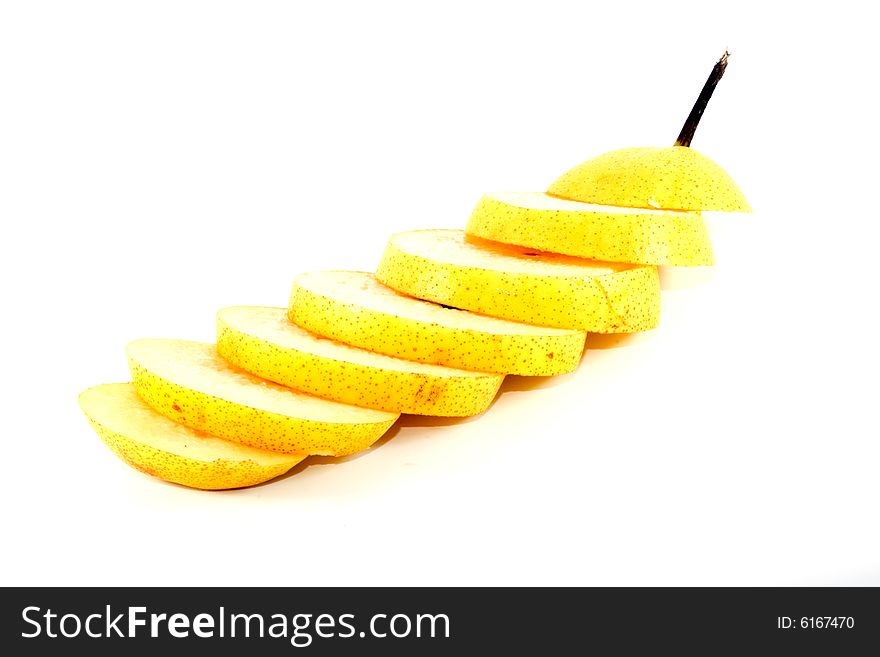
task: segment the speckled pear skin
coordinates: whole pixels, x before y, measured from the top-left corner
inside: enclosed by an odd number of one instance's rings
[[[407,364],[403,361],[385,366],[378,362],[374,365],[350,361],[344,350],[354,348],[314,336],[334,351],[329,355],[326,348],[317,352],[304,345],[283,344],[260,330],[258,314],[272,313],[277,332],[285,324],[290,324],[291,333],[304,330],[289,323],[286,308],[226,308],[217,313],[217,349],[221,356],[234,365],[264,379],[318,396],[348,404],[392,412],[450,417],[462,417],[480,414],[491,405],[504,378],[501,374],[471,372],[418,363]],[[446,372],[431,372],[429,368],[442,369]],[[383,355],[374,354],[377,359],[390,358]],[[246,317],[252,311],[253,319]]]
[[[477,371],[534,376],[546,376],[562,374],[578,368],[587,334],[576,330],[545,329],[504,321],[434,304],[400,294],[380,284],[371,274],[360,272],[314,272],[300,276],[294,281],[289,306],[289,316],[292,321],[315,333],[368,350],[410,360]],[[322,279],[332,282],[322,286]]]
[[[393,425],[398,416],[394,414],[380,422],[335,422],[319,421],[277,413],[249,406],[180,385],[151,371],[129,355],[129,363],[133,384],[139,395],[155,410],[168,418],[191,428],[246,445],[283,453],[328,456],[347,456],[367,449]]]
[[[513,204],[489,193],[479,201],[468,222],[466,232],[470,235],[486,239],[545,251],[598,260],[652,265],[705,266],[714,264],[713,250],[706,225],[698,212],[628,214],[615,213],[611,207],[604,211],[589,211],[593,206],[584,205],[583,209],[551,209]]]
[[[592,276],[573,271],[569,273],[547,274],[505,270],[504,263],[493,269],[446,261],[427,255],[416,254],[400,247],[396,239],[399,234],[391,237],[377,271],[377,279],[392,288],[415,297],[483,314],[541,326],[567,328],[599,333],[630,333],[656,328],[660,315],[660,286],[657,267],[637,265],[621,267],[609,273]],[[463,241],[475,248],[499,253],[500,258],[553,258],[552,254],[527,254],[528,249],[464,237],[464,231],[439,230],[435,231],[412,231],[438,234],[438,239]]]
[[[704,211],[750,212],[751,208],[740,189],[730,176],[714,161],[689,146],[625,148],[608,152],[585,162],[566,172],[549,187],[548,193],[562,198],[590,203],[639,208]]]
[[[137,397],[131,384],[107,384],[89,389],[80,395],[79,402],[92,427],[104,443],[125,463],[144,473],[172,483],[203,490],[218,490],[248,487],[268,481],[284,473],[304,459],[303,455],[283,455],[243,447],[239,448],[239,457],[231,458],[229,449],[224,449],[224,441],[181,426],[153,411]],[[117,412],[129,413],[141,419],[137,423],[141,436],[125,435],[106,408],[102,408],[95,402],[114,397]],[[194,458],[170,451],[149,443],[154,438],[176,443],[181,452],[196,444],[201,445],[200,458]],[[214,459],[209,457],[211,446],[221,446]],[[133,424],[130,417],[127,424]]]
[[[287,472],[293,465],[260,466],[251,461],[232,461],[220,459],[210,462],[198,461],[159,450],[116,433],[90,419],[90,423],[103,442],[125,463],[141,472],[169,482],[192,488],[206,490],[221,490],[247,487],[266,482]],[[303,460],[306,456],[299,456],[299,461]]]

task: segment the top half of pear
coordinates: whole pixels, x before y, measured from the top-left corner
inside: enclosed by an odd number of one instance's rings
[[[555,181],[548,189],[548,194],[565,199],[597,204],[639,208],[698,211],[751,212],[751,207],[740,189],[731,177],[714,161],[690,147],[677,145],[666,147],[646,147],[624,148],[608,152],[575,166]]]

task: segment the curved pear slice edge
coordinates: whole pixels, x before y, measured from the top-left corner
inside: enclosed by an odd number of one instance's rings
[[[286,308],[258,307],[230,307],[219,310],[217,317],[217,349],[222,357],[236,366],[255,375],[304,392],[344,403],[392,412],[455,417],[477,415],[487,409],[494,399],[504,377],[500,374],[477,372],[405,360],[367,351],[313,334],[289,321]]]
[[[405,359],[476,371],[535,376],[557,375],[574,370],[579,364],[586,336],[582,331],[542,327],[500,319],[440,305],[402,294],[380,283],[370,273],[345,271],[324,271],[302,274],[294,280],[288,312],[291,321],[317,334],[368,350]]]
[[[660,301],[659,277],[656,267],[592,261],[469,237],[461,230],[438,229],[398,233],[390,238],[376,275],[382,283],[404,294],[483,314],[536,325],[603,333],[629,333],[653,328],[659,323]]]
[[[162,415],[191,428],[253,447],[294,454],[344,456],[367,449],[393,425],[399,415],[334,402],[290,389],[262,379],[232,366],[220,357],[213,344],[184,340],[162,339],[142,339],[130,343],[126,348],[133,384],[141,398]]]
[[[708,231],[700,213],[605,206],[564,199],[539,192],[486,194],[478,201],[465,230],[471,236],[570,256],[615,262],[652,265],[703,266],[714,264],[714,256]]]
[[[628,207],[700,211],[751,212],[751,207],[736,182],[720,165],[690,146],[626,148],[610,151],[577,165],[558,178],[548,189],[548,193],[561,198],[585,202]]]
[[[281,454],[245,446],[202,433],[176,423],[153,410],[139,398],[131,383],[97,385],[80,394],[79,403],[93,428],[104,443],[122,460],[135,469],[166,481],[197,489],[216,490],[246,487],[265,482],[285,473],[304,459],[305,455]]]

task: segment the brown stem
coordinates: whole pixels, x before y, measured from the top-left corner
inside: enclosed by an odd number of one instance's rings
[[[689,147],[693,138],[696,129],[702,117],[704,111],[712,95],[715,88],[725,72],[730,53],[726,50],[714,66],[710,75],[706,81],[690,113],[687,118],[675,143],[676,146],[680,146]]]

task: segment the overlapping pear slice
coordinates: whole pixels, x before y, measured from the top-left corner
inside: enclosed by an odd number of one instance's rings
[[[442,416],[467,416],[479,414],[491,404],[504,377],[500,374],[476,372],[405,360],[364,350],[316,335],[290,322],[285,308],[257,307],[230,307],[219,310],[217,317],[217,348],[220,355],[231,363],[260,377],[319,396],[350,404],[393,412]]]
[[[592,261],[534,251],[522,247],[466,237],[461,230],[438,229],[405,232],[392,235],[377,271],[377,280],[402,293],[439,303],[484,314],[536,325],[604,333],[636,332],[655,327],[659,320],[660,287],[657,267]]]
[[[751,212],[750,205],[732,178],[717,163],[690,147],[695,131],[718,83],[726,70],[730,53],[726,51],[715,64],[684,124],[673,146],[625,148],[608,152],[578,165],[566,172],[549,187],[548,194],[561,199],[583,203],[630,208],[687,211],[718,211]],[[552,223],[558,228],[560,223],[570,225],[573,218],[580,235],[587,231],[591,239],[582,242],[579,254],[587,257],[602,258],[613,238],[622,237],[615,260],[658,264],[689,265],[712,264],[709,237],[698,217],[691,222],[659,217],[652,228],[646,215],[634,228],[621,231],[624,220],[585,214],[578,218],[566,216]],[[607,242],[598,241],[607,235]]]
[[[624,148],[605,153],[572,168],[550,186],[547,193],[566,199],[588,203],[641,208],[652,208],[676,210],[749,212],[751,208],[740,189],[729,175],[714,161],[690,147],[696,130],[715,89],[725,72],[730,54],[726,50],[713,67],[698,96],[673,146],[659,147]]]
[[[561,199],[538,191],[486,194],[478,203],[466,227],[466,232],[473,236],[540,250],[580,257],[607,261],[659,265],[711,265],[715,260],[706,226],[699,213],[606,206]]]
[[[215,490],[252,486],[279,476],[304,459],[304,455],[284,454],[242,445],[194,430],[177,423],[152,410],[136,393],[133,384],[104,384],[91,388],[80,395],[79,403],[97,434],[117,456],[136,469],[167,481],[194,488]]]
[[[641,208],[705,211],[751,212],[751,208],[739,187],[719,164],[688,146],[677,145],[668,147],[639,147],[614,150],[577,165],[564,174],[549,187],[548,193],[561,198],[589,203]]]
[[[183,340],[145,339],[128,344],[127,353],[134,386],[141,398],[159,413],[177,422],[198,430],[246,445],[285,453],[342,456],[362,451],[375,442],[397,419],[398,414],[343,404],[293,390],[254,376],[229,364],[219,356],[213,344]]]
[[[346,271],[323,271],[303,274],[295,279],[289,305],[289,318],[295,323],[317,334],[372,351],[415,361],[478,371],[525,375],[554,375],[572,371],[578,366],[586,336],[582,331],[535,326],[446,307],[401,294],[378,282],[371,273]]]

